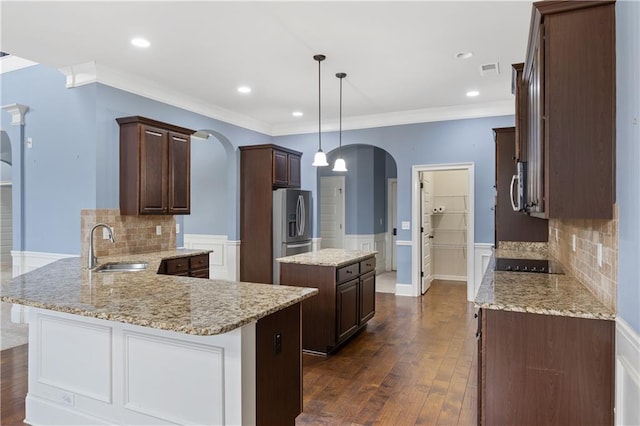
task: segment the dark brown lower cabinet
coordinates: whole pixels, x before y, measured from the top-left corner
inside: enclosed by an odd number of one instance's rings
[[[209,279],[209,254],[198,254],[200,255],[187,256],[162,260],[157,274],[161,274],[181,276],[185,276]]]
[[[288,263],[280,263],[280,284],[287,285],[318,288],[319,293],[303,302],[302,345],[305,351],[323,354],[329,354],[345,342],[366,324],[375,314],[375,259],[373,255],[362,260],[337,267]]]
[[[302,359],[301,336],[301,317],[302,313],[301,302],[291,306],[258,320],[256,326],[256,424],[260,426],[283,425],[295,425],[295,419],[302,411]]]
[[[479,352],[478,385],[479,424],[488,425],[612,425],[614,421],[614,340],[615,326],[614,321],[482,309],[480,313],[478,348]]]

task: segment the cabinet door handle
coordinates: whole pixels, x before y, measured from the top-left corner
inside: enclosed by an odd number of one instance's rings
[[[164,136],[160,133],[155,132],[147,130],[145,130],[145,133],[148,134],[155,136],[161,137]]]

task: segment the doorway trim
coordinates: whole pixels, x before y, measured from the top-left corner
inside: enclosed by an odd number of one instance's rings
[[[396,258],[397,254],[396,249],[396,245],[393,241],[393,230],[397,228],[397,178],[387,178],[387,239],[388,241],[387,245],[386,262],[385,269],[388,271],[396,270],[393,267],[393,262]],[[390,197],[393,183],[396,183],[396,195],[393,201]],[[396,224],[391,220],[394,209],[396,213]]]
[[[467,170],[467,188],[468,194],[467,205],[468,205],[467,214],[467,300],[472,302],[475,298],[475,278],[474,274],[475,270],[474,260],[475,240],[475,189],[474,185],[475,181],[475,166],[473,162],[467,163],[453,163],[422,165],[416,165],[412,166],[412,174],[411,178],[412,186],[412,197],[411,197],[413,229],[411,233],[412,237],[412,294],[415,298],[420,296],[420,273],[421,267],[420,252],[420,207],[419,203],[420,199],[420,172],[427,172],[461,170]]]
[[[341,211],[337,212],[338,217],[335,219],[339,222],[341,222],[340,235],[339,237],[342,242],[342,248],[345,248],[346,242],[346,178],[342,175],[338,175],[334,176],[320,176],[318,182],[318,208],[319,213],[318,218],[319,232],[321,240],[320,244],[322,249],[322,242],[326,239],[322,237],[323,234],[321,217],[322,213],[322,194],[321,190],[322,186],[322,182],[337,182],[341,188],[341,196],[342,206]]]

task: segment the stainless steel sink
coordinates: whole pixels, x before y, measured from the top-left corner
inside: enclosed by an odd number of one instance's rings
[[[147,269],[149,263],[137,262],[119,262],[115,263],[110,263],[104,264],[98,267],[94,272],[129,272],[142,271]]]

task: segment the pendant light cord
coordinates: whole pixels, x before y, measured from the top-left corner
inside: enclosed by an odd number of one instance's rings
[[[342,88],[343,76],[339,74],[340,84],[340,96],[339,117],[339,158],[342,158],[341,151],[342,142],[341,144],[342,129]]]
[[[318,103],[319,107],[318,109],[318,113],[319,133],[318,131],[319,139],[319,150],[321,150],[321,62],[324,58],[323,56],[322,59],[318,59]]]

